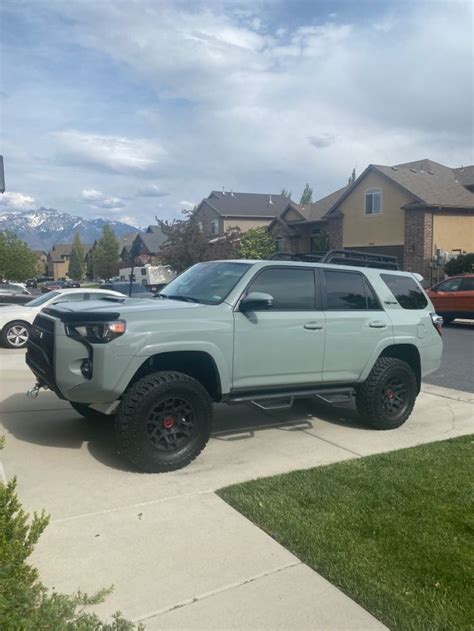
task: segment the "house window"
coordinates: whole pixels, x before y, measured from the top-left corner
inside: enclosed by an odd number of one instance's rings
[[[211,223],[211,235],[215,235],[219,234],[219,221],[217,220],[213,220]]]
[[[275,240],[275,251],[278,252],[283,252],[284,250],[284,238],[282,237],[277,237]]]
[[[381,213],[381,191],[377,189],[372,189],[368,191],[367,190],[365,198],[366,199],[365,212],[366,215],[373,215]]]
[[[203,223],[204,222],[200,221],[198,223],[198,229],[201,234],[203,231]]]

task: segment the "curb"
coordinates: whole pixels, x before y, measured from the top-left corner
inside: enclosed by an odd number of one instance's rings
[[[432,395],[464,402],[474,404],[474,393],[430,384],[422,383],[421,392]]]

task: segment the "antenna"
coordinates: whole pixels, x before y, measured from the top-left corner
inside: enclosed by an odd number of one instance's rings
[[[222,190],[222,194],[225,195],[226,193],[225,192],[225,188],[223,185]]]

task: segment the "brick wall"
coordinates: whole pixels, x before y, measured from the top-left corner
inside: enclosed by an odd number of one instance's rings
[[[433,216],[430,211],[418,210],[406,210],[405,226],[404,266],[406,271],[416,272],[421,274],[427,278],[430,272],[430,263],[432,256],[433,222]]]
[[[328,218],[328,227],[329,249],[339,249],[343,247],[343,215]]]

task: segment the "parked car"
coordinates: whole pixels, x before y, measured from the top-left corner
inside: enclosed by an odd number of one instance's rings
[[[44,282],[41,286],[41,292],[44,293],[51,291],[59,290],[65,288],[65,282],[61,280],[51,280],[53,281],[48,281]]]
[[[124,295],[129,296],[130,284],[129,282],[104,282],[100,287],[120,292]],[[131,297],[136,298],[153,298],[153,294],[147,290],[145,286],[135,282],[132,285]]]
[[[437,284],[428,290],[428,294],[435,307],[437,312],[443,317],[445,324],[448,324],[457,318],[474,319],[474,274],[467,274],[465,275],[455,276]]]
[[[7,303],[19,304],[23,304],[27,302],[32,299],[31,293],[27,289],[16,283],[8,282],[2,282],[0,285],[0,305]]]
[[[80,288],[81,286],[80,282],[76,280],[70,279],[64,283],[65,288]]]
[[[295,398],[317,397],[329,402],[355,399],[360,417],[375,429],[393,429],[403,424],[412,412],[423,377],[438,369],[442,355],[441,321],[415,275],[391,270],[286,261],[238,261],[210,261],[195,265],[169,283],[164,291],[147,301],[127,300],[114,304],[63,304],[46,309],[35,320],[25,360],[37,379],[36,389],[46,385],[84,416],[116,413],[115,428],[119,452],[135,466],[150,473],[180,469],[199,455],[211,434],[213,402],[250,403],[264,409],[290,407]]]
[[[30,295],[28,303],[21,305],[17,305],[11,304],[0,306],[0,335],[2,343],[9,348],[23,348],[28,341],[30,329],[34,319],[39,312],[46,307],[63,303],[79,302],[100,299],[106,297],[111,297],[123,299],[123,296],[117,292],[100,289],[89,289],[85,290],[71,289],[62,289],[64,290],[53,291],[40,295],[32,300]]]
[[[27,279],[26,282],[26,287],[28,288],[32,288],[36,289],[38,284],[38,283],[37,279],[33,278],[35,279]]]

